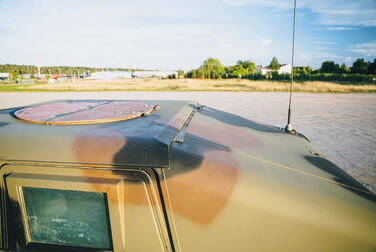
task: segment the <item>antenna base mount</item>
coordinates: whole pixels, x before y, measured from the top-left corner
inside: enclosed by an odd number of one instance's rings
[[[293,128],[291,124],[287,124],[285,128],[285,131],[289,132],[293,131]]]
[[[287,124],[285,128],[282,130],[287,133],[296,135],[297,133],[295,129],[294,130],[291,124]]]

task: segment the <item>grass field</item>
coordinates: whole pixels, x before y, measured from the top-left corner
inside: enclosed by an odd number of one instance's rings
[[[26,85],[18,84],[0,84],[0,92],[45,91],[240,91],[244,92],[261,91],[273,91],[284,92],[289,90],[290,83],[286,82],[260,81],[254,81],[238,79],[212,80],[184,79],[124,79],[122,80],[99,81],[95,80],[79,80],[67,83],[45,84],[30,84]],[[357,85],[351,84],[341,84],[329,82],[316,82],[294,83],[293,89],[295,92],[334,93],[371,93],[376,92],[376,85],[366,84]]]

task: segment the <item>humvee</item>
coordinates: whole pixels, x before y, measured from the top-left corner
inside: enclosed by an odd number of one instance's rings
[[[49,102],[26,107],[0,110],[1,213],[0,218],[0,247],[2,251],[376,251],[376,196],[330,161],[302,135],[252,121],[190,101],[150,101],[66,100]]]

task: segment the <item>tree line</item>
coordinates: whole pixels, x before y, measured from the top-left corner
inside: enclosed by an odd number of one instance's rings
[[[191,70],[184,76],[188,78],[209,79],[219,79],[240,78],[254,80],[266,80],[287,81],[291,79],[290,74],[279,74],[278,72],[280,65],[277,58],[273,57],[268,67],[271,70],[266,74],[262,74],[260,70],[261,66],[256,66],[255,63],[250,60],[239,60],[234,66],[224,66],[218,59],[210,58],[204,61],[198,69]],[[354,82],[375,82],[376,72],[376,59],[372,62],[366,62],[362,57],[354,61],[351,67],[347,67],[344,63],[341,66],[332,61],[324,61],[322,64],[320,69],[314,69],[310,66],[300,67],[294,67],[294,79],[298,81],[327,81]]]
[[[204,61],[199,68],[190,71],[184,74],[182,70],[178,70],[178,77],[194,78],[201,79],[219,79],[240,78],[254,80],[269,80],[286,81],[290,80],[290,74],[279,74],[278,72],[280,65],[277,58],[273,57],[268,67],[271,71],[264,75],[258,69],[262,66],[258,66],[251,60],[240,60],[234,65],[228,66],[224,66],[218,59],[210,58]],[[367,62],[362,58],[358,58],[349,67],[344,64],[340,65],[332,61],[323,61],[320,69],[314,69],[309,66],[294,67],[294,79],[298,81],[330,81],[353,82],[374,82],[376,73],[376,59],[372,62]],[[142,71],[142,69],[118,68],[100,68],[84,67],[62,66],[53,66],[49,67],[39,67],[40,74],[64,74],[70,76],[74,76],[82,75],[86,72],[111,71]],[[11,73],[12,79],[16,79],[23,74],[31,74],[33,78],[38,72],[38,67],[31,65],[17,65],[5,64],[0,66],[0,72]]]
[[[376,58],[372,63],[370,62],[366,62],[363,58],[359,58],[355,61],[354,61],[351,67],[347,67],[344,63],[341,66],[332,61],[327,61],[323,62],[321,67],[320,70],[321,73],[335,73],[340,74],[344,73],[361,74],[371,74],[376,75]]]
[[[43,67],[40,67],[40,74],[62,74],[71,75],[79,73],[89,72],[108,71],[142,71],[142,69],[120,68],[98,68],[79,66],[47,66]],[[8,64],[0,65],[0,72],[5,73],[16,72],[19,74],[38,74],[38,67],[33,65],[20,65]]]
[[[39,67],[39,74],[49,74],[47,75],[56,74],[64,74],[68,76],[76,76],[83,75],[87,72],[110,71],[142,71],[142,69],[118,68],[98,68],[79,66],[75,67],[75,66],[48,66],[44,67]],[[0,73],[11,73],[11,79],[17,79],[20,75],[27,74],[31,74],[32,78],[38,74],[38,67],[33,65],[20,65],[7,64],[0,65]]]

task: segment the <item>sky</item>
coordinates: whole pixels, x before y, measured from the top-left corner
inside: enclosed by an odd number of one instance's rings
[[[291,54],[294,0],[138,0],[134,1],[122,0],[0,0],[0,64],[18,64],[48,66],[66,65],[75,66],[137,68],[167,70],[183,69],[188,70],[199,67],[205,59],[210,57],[217,58],[225,65],[234,65],[239,60],[251,60],[258,65],[267,66],[275,55],[280,63],[291,63]],[[295,52],[294,65],[319,68],[324,60],[332,60],[340,64],[344,63],[349,66],[359,57],[371,62],[376,56],[376,0],[297,0]]]

